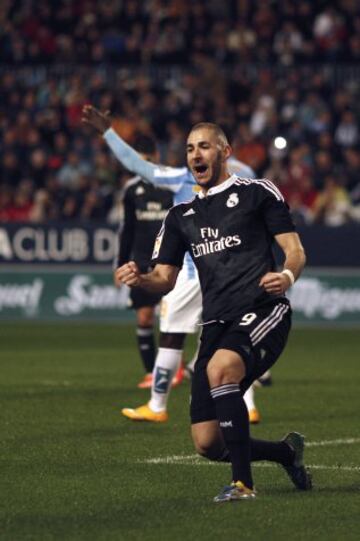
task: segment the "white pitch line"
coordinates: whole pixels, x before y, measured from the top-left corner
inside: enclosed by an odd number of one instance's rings
[[[195,453],[191,455],[175,455],[164,457],[157,457],[145,460],[140,462],[151,464],[171,464],[194,465],[219,465],[218,462],[205,461]],[[347,439],[326,440],[309,442],[305,444],[308,447],[337,446],[335,445],[350,445],[360,443],[360,438],[345,438]],[[314,464],[307,466],[312,469],[325,470],[358,471],[360,471],[360,466],[349,466],[335,465],[331,466]],[[277,466],[270,463],[255,463],[254,466],[263,468]]]
[[[349,466],[335,465],[331,466],[321,465],[309,465],[307,467],[313,470],[332,470],[351,471],[360,471],[360,466]]]
[[[308,447],[329,446],[335,445],[333,446],[340,445],[349,445],[353,444],[360,443],[360,438],[348,438],[346,439],[327,440],[321,441],[315,441],[306,443],[304,444]]]
[[[151,464],[164,464],[168,463],[170,464],[179,463],[194,463],[198,462],[201,463],[201,459],[198,455],[195,454],[191,455],[175,455],[164,457],[159,457],[147,459],[139,461]]]
[[[155,464],[175,464],[193,466],[193,465],[200,466],[220,466],[218,465],[228,466],[228,464],[223,462],[209,461],[202,459],[196,455],[184,457],[179,456],[175,457],[169,457],[149,459],[143,461],[139,461],[140,463]],[[350,471],[351,472],[360,471],[360,466],[325,465],[319,464],[310,464],[306,466],[312,470]],[[278,467],[278,465],[266,462],[264,463],[257,463],[257,462],[252,465],[257,468],[269,468]]]

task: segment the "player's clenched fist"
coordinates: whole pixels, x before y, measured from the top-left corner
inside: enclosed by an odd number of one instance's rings
[[[260,286],[264,287],[265,291],[271,294],[275,294],[277,295],[284,294],[286,290],[290,287],[291,283],[287,275],[283,273],[273,272],[268,272],[261,278],[260,282]]]
[[[140,285],[140,271],[138,267],[134,261],[131,261],[118,268],[115,272],[115,278],[116,282],[124,284],[131,287],[135,287]]]

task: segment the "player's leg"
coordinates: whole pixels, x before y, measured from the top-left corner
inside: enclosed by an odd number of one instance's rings
[[[124,408],[121,413],[126,417],[132,420],[137,421],[164,422],[168,420],[167,407],[167,403],[170,392],[172,380],[181,362],[186,333],[160,333],[159,340],[159,347],[154,368],[151,389],[151,397],[148,403],[136,408]]]
[[[193,423],[191,426],[191,435],[196,452],[203,457],[216,462],[230,462],[229,453],[228,448],[227,450],[217,418],[212,420]]]
[[[219,345],[244,357],[247,377],[243,378],[240,387],[242,393],[260,375],[272,366],[284,348],[290,327],[290,314],[285,306],[276,306],[258,313],[252,325],[248,327],[248,343],[246,334],[237,321],[233,327],[222,332],[204,328],[202,344],[192,383],[191,415],[193,424],[192,431],[195,445],[200,454],[212,460],[224,461],[233,463],[236,452],[236,434],[224,434],[224,429],[230,429],[240,421],[227,418],[236,410],[230,410],[230,415],[226,415],[229,404],[224,404],[219,408],[215,402],[232,393],[237,401],[237,388],[232,381],[239,376],[231,366],[233,356],[224,355],[220,348],[216,351]],[[277,462],[283,466],[297,489],[306,490],[311,489],[311,478],[303,463],[304,438],[296,432],[291,432],[282,440],[273,442],[249,438],[249,456],[251,461],[266,460]],[[226,501],[243,498],[243,487],[229,486],[215,501]],[[216,419],[223,423],[220,437],[207,422]],[[220,355],[224,362],[209,367],[210,377],[207,378],[207,358],[215,359]],[[246,423],[243,415],[242,424],[246,432]],[[230,445],[226,441],[230,438]],[[241,475],[235,473],[234,477]]]
[[[260,414],[258,408],[256,407],[255,400],[255,390],[254,385],[250,385],[250,386],[247,390],[244,395],[244,400],[247,407],[249,418],[249,420],[251,424],[256,424],[260,422]]]
[[[161,304],[160,317],[160,329],[159,350],[155,365],[153,386],[151,392],[151,399],[149,405],[155,411],[166,411],[171,389],[171,384],[175,374],[179,367],[181,362],[186,334],[196,332],[201,315],[202,302],[199,282],[197,278],[188,279],[185,272],[181,272],[178,277],[174,290],[164,297]]]
[[[275,441],[271,441],[255,439],[250,437],[250,458],[251,462],[258,461],[268,461],[276,463],[283,466],[296,488],[303,490],[310,490],[312,485],[311,477],[303,465],[304,439],[298,432],[290,432],[281,440]],[[231,463],[230,453],[225,443],[217,420],[196,423],[192,425],[192,437],[196,451],[203,457],[213,461]]]
[[[211,395],[215,402],[216,411],[225,444],[228,450],[232,469],[234,488],[220,494],[216,501],[222,502],[237,498],[239,490],[237,486],[238,480],[249,489],[253,489],[253,484],[250,465],[252,460],[258,460],[270,459],[284,464],[290,464],[295,458],[293,451],[286,442],[275,443],[256,440],[250,440],[249,425],[245,420],[243,413],[244,402],[239,398],[252,384],[255,379],[271,366],[277,359],[285,346],[290,326],[289,307],[280,303],[278,306],[261,309],[245,315],[231,325],[218,342],[218,349],[210,360],[207,369]],[[266,337],[272,336],[271,341]]]
[[[139,388],[150,388],[152,381],[152,374],[155,362],[156,350],[154,331],[155,315],[155,310],[153,306],[143,306],[138,308],[136,312],[137,324],[136,333],[138,349],[145,371],[145,377],[138,385]]]
[[[155,314],[155,308],[159,303],[162,297],[158,294],[153,294],[139,288],[135,288],[130,291],[131,306],[136,312],[137,325],[136,332],[138,350],[145,369],[145,378],[140,382],[138,386],[148,388],[151,386],[151,376],[155,360],[156,350],[156,343],[154,334]]]
[[[250,442],[248,413],[239,384],[244,378],[246,373],[246,366],[239,352],[224,349],[218,346],[229,328],[229,324],[211,324],[203,328],[199,356],[192,381],[190,413],[192,422],[192,436],[197,451],[202,455],[212,460],[221,461],[231,461],[233,484],[226,489],[232,493],[231,499],[242,499],[253,498],[254,494],[250,462]]]
[[[255,385],[251,385],[247,390],[244,395],[244,400],[248,410],[250,424],[255,424],[259,423],[261,418],[260,413],[256,405],[255,400]],[[198,340],[198,345],[193,357],[190,362],[186,365],[185,372],[189,380],[193,376],[195,364],[196,360],[198,356],[200,345],[200,340]]]
[[[160,331],[159,348],[153,373],[153,382],[151,390],[151,398],[149,403],[139,408],[126,408],[122,410],[123,415],[133,420],[137,420],[161,422],[166,421],[168,417],[166,411],[173,377],[177,370],[182,358],[185,337],[187,333],[194,333],[198,329],[197,325],[201,316],[201,295],[199,282],[197,278],[188,279],[182,270],[179,274],[175,288],[167,295],[162,300],[160,314]]]
[[[242,384],[242,388],[245,389],[262,375],[270,370],[271,366],[278,360],[285,347],[291,326],[291,317],[289,307],[281,302],[273,307],[259,311],[253,325],[249,329],[249,334],[253,347],[253,354],[254,360],[252,372],[245,379]],[[265,460],[276,462],[283,466],[296,488],[303,490],[308,490],[312,488],[312,482],[311,475],[304,465],[303,457],[304,453],[304,437],[296,432],[290,432],[282,440],[275,442],[255,439],[251,439],[251,461]]]
[[[253,487],[250,458],[250,435],[248,411],[239,384],[244,380],[247,370],[244,359],[238,352],[220,348],[215,353],[210,360],[207,367],[207,373],[210,389],[210,393],[215,405],[216,415],[225,444],[228,450],[232,468],[232,481],[235,486],[238,482],[247,489],[251,491]]]
[[[160,332],[159,341],[159,348],[155,364],[153,375],[153,383],[151,389],[151,398],[148,405],[151,410],[157,413],[162,412],[166,412],[172,382],[175,375],[178,370],[181,363],[186,333],[166,333]]]

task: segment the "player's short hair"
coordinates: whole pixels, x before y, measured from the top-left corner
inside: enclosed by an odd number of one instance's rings
[[[151,136],[140,133],[139,133],[137,134],[136,134],[133,146],[136,151],[142,154],[155,154],[157,150],[157,147],[155,139]]]
[[[199,129],[205,129],[212,130],[216,135],[223,145],[225,146],[229,145],[229,142],[227,137],[225,133],[222,128],[218,125],[214,123],[208,122],[201,122],[196,124],[192,127],[192,128],[190,133],[195,131]]]

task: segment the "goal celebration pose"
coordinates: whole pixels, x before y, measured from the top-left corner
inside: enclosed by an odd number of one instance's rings
[[[282,440],[274,442],[250,438],[248,412],[242,395],[252,383],[275,363],[285,347],[291,325],[291,309],[285,293],[299,276],[305,263],[304,251],[282,195],[273,183],[265,179],[248,179],[229,174],[227,164],[231,149],[221,128],[214,124],[202,123],[193,127],[187,139],[187,157],[188,165],[201,190],[192,201],[174,206],[169,212],[156,241],[153,255],[156,265],[151,273],[141,274],[134,261],[123,265],[117,272],[118,279],[131,287],[144,287],[150,291],[166,293],[174,287],[185,253],[189,252],[198,270],[203,300],[203,329],[200,348],[192,382],[191,403],[192,438],[198,453],[212,460],[230,461],[232,469],[232,481],[215,498],[215,502],[222,502],[255,498],[256,494],[253,483],[251,461],[268,460],[281,464],[297,488],[303,490],[311,489],[311,476],[303,464],[304,436],[292,431]],[[274,239],[285,254],[284,270],[276,272],[272,249]]]

